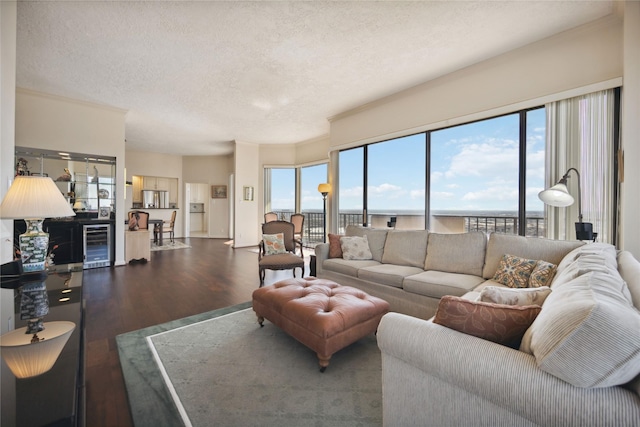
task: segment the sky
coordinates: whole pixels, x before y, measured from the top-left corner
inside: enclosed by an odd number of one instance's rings
[[[518,146],[519,124],[518,113],[431,132],[431,172],[430,176],[431,210],[490,211],[518,211]],[[369,210],[395,211],[424,209],[426,157],[425,133],[369,145],[368,152],[368,204]],[[545,112],[544,108],[527,112],[527,211],[543,211],[543,205],[536,195],[544,186]],[[363,179],[363,147],[340,152],[340,180],[339,201],[341,210],[362,209]],[[322,209],[322,197],[317,191],[317,184],[326,181],[326,164],[302,169],[302,210]],[[294,184],[295,174],[292,169],[275,170],[272,176],[273,190],[273,210],[294,208]]]

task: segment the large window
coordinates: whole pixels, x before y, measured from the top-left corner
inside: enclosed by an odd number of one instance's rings
[[[322,195],[317,190],[318,184],[327,182],[327,164],[321,164],[319,165],[310,166],[300,168],[300,211],[305,217],[303,235],[303,242],[306,244],[323,242],[324,210]]]
[[[264,205],[264,212],[275,212],[281,220],[289,220],[292,213],[299,212],[305,216],[304,225],[302,236],[304,245],[311,246],[323,241],[323,201],[322,196],[317,190],[318,184],[327,182],[327,163],[322,164],[297,168],[265,168],[264,177],[265,190]]]
[[[360,147],[354,149],[346,150],[339,153],[339,165],[340,187],[338,194],[339,217],[338,232],[343,233],[347,225],[352,224],[364,224],[363,213],[365,208],[364,201],[364,153],[365,147]]]
[[[425,229],[442,233],[456,233],[474,230],[492,231],[539,236],[544,235],[543,207],[537,196],[544,186],[545,132],[545,114],[544,107],[485,120],[367,145],[359,148],[342,151],[339,158],[340,186],[338,190],[340,223],[353,223],[347,215],[366,214],[361,223],[375,227],[391,227],[399,229]]]
[[[296,172],[295,168],[269,168],[265,170],[265,212],[276,212],[288,218],[291,214],[295,212],[296,202],[295,196],[296,192],[296,179],[295,181]]]
[[[373,227],[393,226],[403,229],[424,229],[425,223],[425,202],[426,148],[425,133],[368,145],[367,180],[367,191],[368,223]]]

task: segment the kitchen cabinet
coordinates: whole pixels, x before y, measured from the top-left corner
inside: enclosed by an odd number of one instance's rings
[[[146,176],[142,177],[143,181],[143,190],[156,190],[169,191],[170,186],[169,185],[169,178],[161,177],[153,177]]]
[[[135,203],[142,203],[143,177],[139,176],[133,176],[132,179],[132,202]]]
[[[191,184],[191,188],[190,203],[204,203],[207,201],[208,193],[208,184]]]
[[[168,208],[174,209],[178,207],[179,194],[178,189],[178,178],[147,176],[134,176],[132,177],[133,193],[133,203],[138,205],[144,209],[143,190],[164,191],[168,193]]]
[[[156,190],[157,184],[157,178],[155,177],[143,176],[145,177],[142,177],[143,186],[143,190]]]

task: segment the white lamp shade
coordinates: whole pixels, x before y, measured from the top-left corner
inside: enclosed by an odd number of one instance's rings
[[[37,334],[42,340],[36,343],[31,343],[32,334],[25,334],[26,328],[17,329],[0,336],[0,346],[3,358],[10,369],[17,378],[30,378],[44,373],[52,368],[69,338],[75,328],[75,323],[66,321],[45,322],[45,329]]]
[[[50,177],[30,176],[17,176],[5,196],[0,207],[0,218],[7,219],[30,219],[64,217],[73,216],[75,215],[70,205]]]
[[[559,183],[548,189],[541,191],[538,196],[544,203],[552,206],[561,207],[566,207],[571,205],[574,203],[574,199],[569,193],[567,188],[565,184]]]

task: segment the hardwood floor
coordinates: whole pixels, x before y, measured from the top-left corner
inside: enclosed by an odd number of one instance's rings
[[[145,264],[130,264],[126,266],[85,270],[83,277],[84,296],[86,303],[85,329],[86,333],[86,426],[133,426],[124,383],[120,367],[115,337],[120,334],[204,312],[249,301],[252,293],[259,285],[257,262],[258,254],[251,248],[234,249],[222,239],[185,238],[179,240],[193,246],[187,249],[151,252],[151,261]],[[291,276],[291,270],[275,272],[267,270],[265,284],[269,284]],[[306,259],[314,250],[305,250]],[[310,274],[307,261],[305,276]]]

